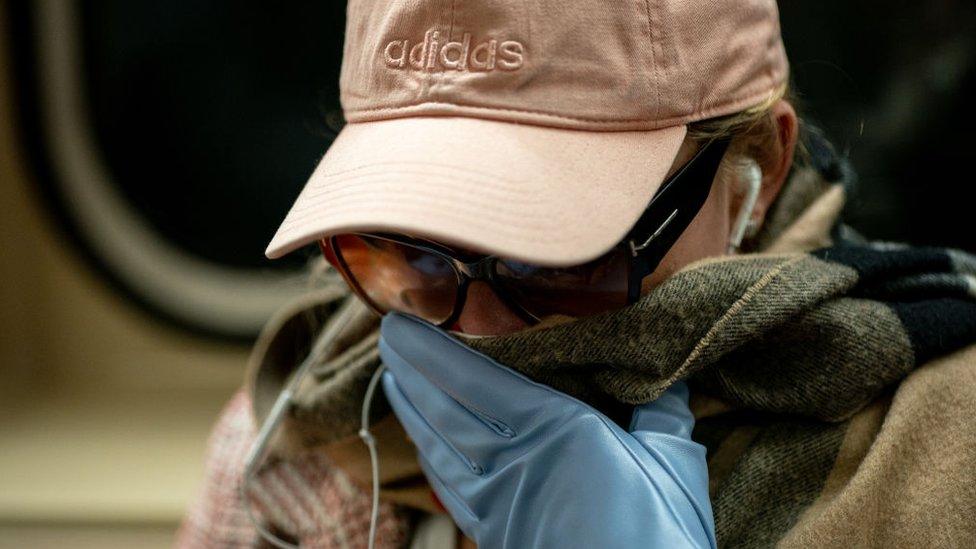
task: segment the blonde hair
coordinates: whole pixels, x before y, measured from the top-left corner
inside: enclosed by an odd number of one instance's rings
[[[772,151],[777,147],[778,127],[771,113],[773,107],[781,100],[785,99],[796,106],[797,100],[787,83],[772,93],[762,102],[744,111],[723,117],[714,118],[691,124],[688,133],[689,138],[698,142],[704,142],[720,139],[732,139],[730,154],[733,158],[749,157],[764,165]],[[793,159],[795,163],[803,163],[806,157],[805,150],[799,142]]]

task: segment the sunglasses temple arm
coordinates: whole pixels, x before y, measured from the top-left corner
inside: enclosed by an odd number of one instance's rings
[[[631,304],[639,299],[643,280],[654,272],[703,207],[709,195],[720,165],[730,144],[727,139],[707,143],[680,171],[664,183],[632,230],[627,240],[632,257],[630,277],[628,284],[628,300]]]
[[[627,292],[628,303],[633,303],[639,300],[644,283],[644,279],[651,275],[657,268],[677,239],[667,242],[671,239],[660,239],[661,234],[665,231],[678,215],[678,210],[675,210],[655,232],[645,241],[639,245],[635,245],[633,240],[628,241],[631,254],[631,266]]]

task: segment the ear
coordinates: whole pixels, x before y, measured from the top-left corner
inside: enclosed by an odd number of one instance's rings
[[[767,212],[779,195],[790,173],[798,140],[798,118],[794,108],[787,100],[780,100],[772,108],[770,113],[776,129],[776,134],[775,150],[769,151],[761,166],[763,173],[762,188],[757,205],[752,217],[753,226],[760,227],[765,219]]]

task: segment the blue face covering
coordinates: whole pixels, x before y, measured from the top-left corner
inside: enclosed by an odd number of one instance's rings
[[[434,490],[463,532],[482,548],[575,547],[625,548],[642,547],[715,547],[714,523],[709,499],[705,448],[689,439],[694,420],[688,407],[688,388],[679,382],[655,402],[636,408],[627,431],[590,406],[533,381],[475,351],[425,321],[393,313],[383,319],[379,349],[388,371],[382,375],[382,386],[399,420],[418,447],[420,462]]]

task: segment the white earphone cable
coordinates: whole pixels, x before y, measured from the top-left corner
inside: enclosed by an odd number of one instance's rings
[[[293,403],[293,396],[302,382],[316,364],[320,364],[332,345],[349,325],[362,305],[352,298],[338,310],[333,319],[316,339],[309,354],[296,370],[279,395],[259,431],[252,447],[245,459],[245,466],[238,488],[238,495],[249,519],[261,537],[274,546],[280,549],[300,549],[297,545],[282,539],[263,526],[254,514],[247,492],[248,484],[258,471],[272,438],[290,410]],[[359,433],[369,449],[373,479],[373,508],[371,516],[370,540],[369,547],[373,548],[378,517],[379,473],[378,457],[375,440],[368,430],[368,416],[374,393],[384,368],[381,364],[368,384],[363,404],[361,429]]]
[[[375,438],[369,430],[369,414],[378,384],[385,369],[384,365],[380,364],[369,382],[362,405],[361,422],[361,428],[358,433],[368,448],[371,465],[372,502],[368,543],[368,549],[374,549],[378,524],[380,482],[378,452]],[[239,497],[244,505],[249,519],[256,529],[261,537],[279,549],[300,549],[299,546],[284,540],[268,530],[255,517],[246,493],[246,484],[251,475],[247,475],[239,485]],[[290,401],[290,394],[286,398]]]
[[[367,388],[362,406],[361,427],[359,434],[369,450],[371,466],[372,486],[372,504],[368,545],[368,549],[374,549],[378,524],[379,502],[380,482],[378,452],[375,437],[369,432],[369,414],[376,388],[385,369],[384,365],[380,364],[371,379]]]

